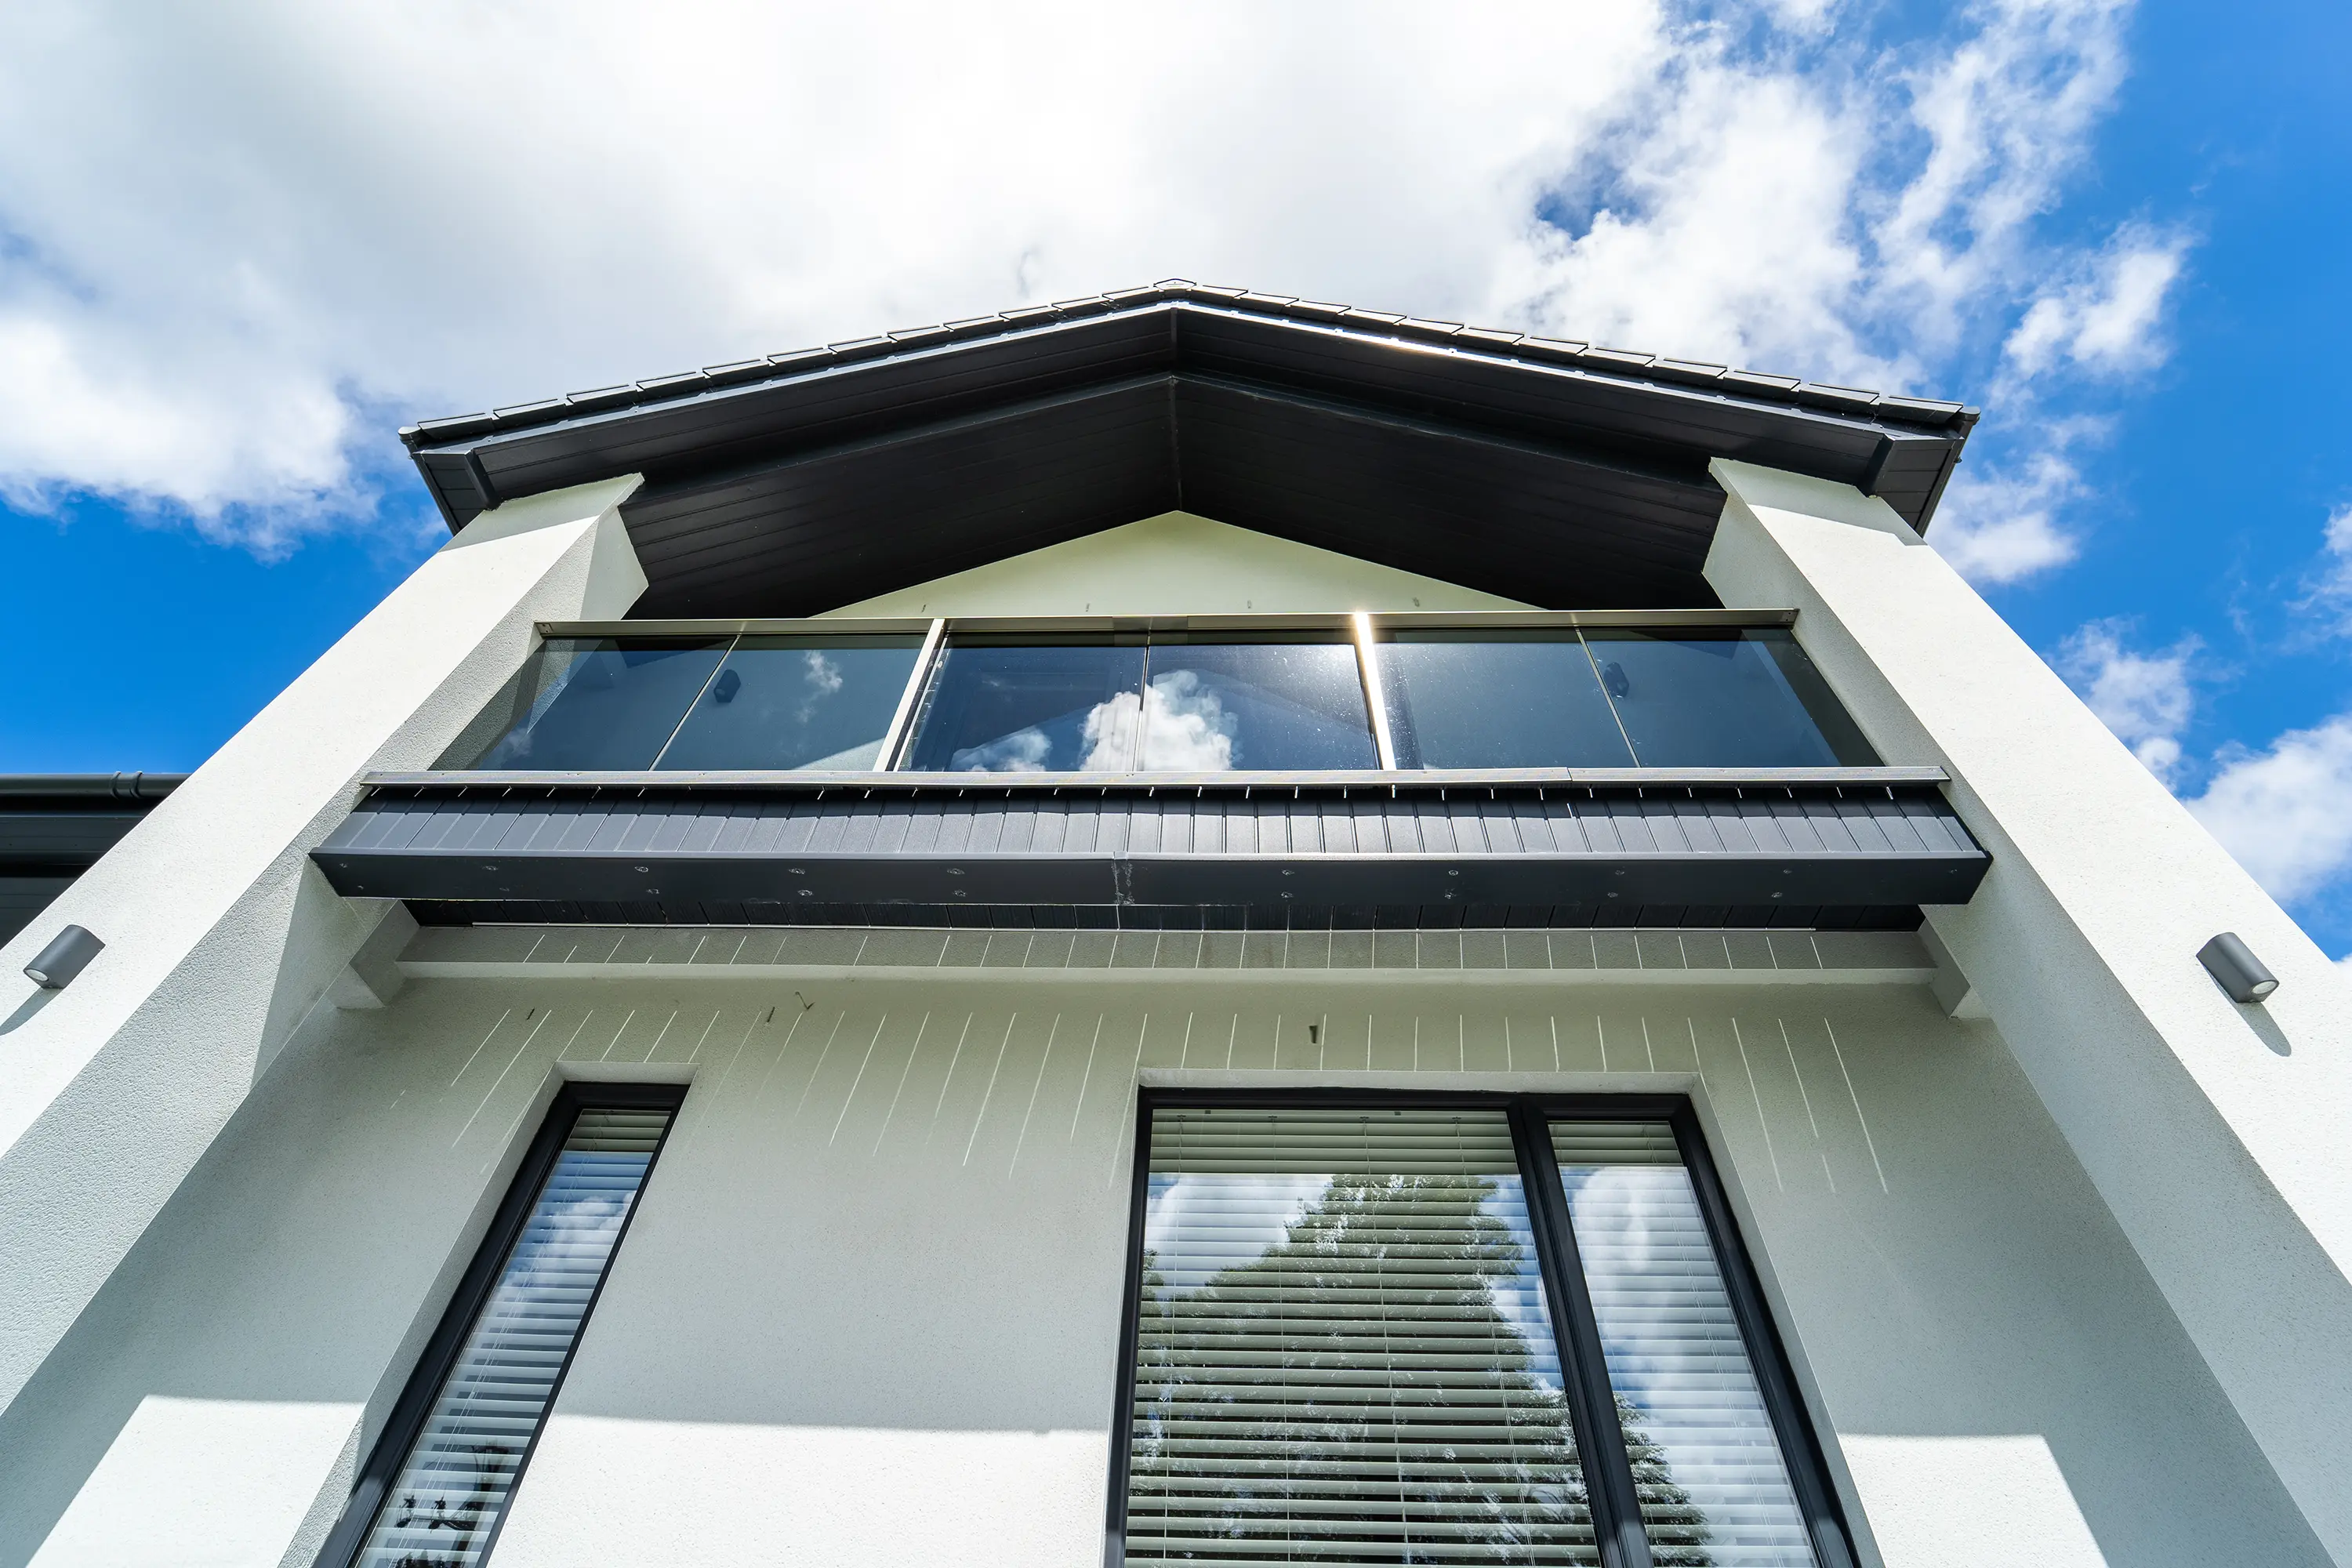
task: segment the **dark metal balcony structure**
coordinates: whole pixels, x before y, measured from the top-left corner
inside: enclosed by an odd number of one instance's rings
[[[817,775],[373,775],[363,804],[312,856],[338,892],[411,900],[427,920],[713,924],[763,923],[1169,927],[1739,926],[1831,929],[1909,928],[1920,904],[1966,902],[1989,861],[1940,795],[1937,769],[1858,768],[1804,770],[1524,770],[1485,776],[1423,772],[1175,776],[910,774]]]
[[[1724,499],[1706,464],[1721,456],[1858,486],[1924,531],[1977,416],[1973,408],[1189,282],[1172,282],[720,366],[409,427],[402,436],[452,531],[486,509],[523,495],[634,472],[647,479],[622,512],[650,583],[636,616],[800,616],[1176,509],[1549,608],[1710,607],[1717,602],[1700,574]]]
[[[1847,929],[1916,925],[1919,904],[1965,901],[1988,861],[1939,793],[1940,770],[1883,766],[1790,635],[1790,612],[1721,611],[1228,617],[1163,623],[973,618],[929,623],[769,622],[782,664],[735,665],[751,628],[684,623],[544,626],[542,648],[428,773],[370,774],[360,807],[312,856],[341,893],[405,900],[433,921],[1170,927],[1766,926]],[[994,695],[940,701],[963,637],[984,651],[1085,656],[1073,689],[1066,664],[1005,666]],[[1165,714],[1184,744],[1106,748],[1120,710],[1139,719],[1163,682],[1193,710]],[[883,640],[896,647],[858,690],[835,662],[819,693],[802,647],[847,648]],[[1422,666],[1412,697],[1391,702],[1391,664],[1417,632],[1445,639],[1417,647],[1474,662]],[[778,748],[824,704],[846,703],[817,741]],[[1071,703],[1090,705],[1083,746],[1048,745],[1046,729],[1076,734]],[[1202,676],[1202,652],[1275,656]],[[1378,714],[1426,737],[1410,757]],[[949,710],[947,744],[927,745],[928,715]],[[1145,652],[1169,655],[1176,668],[1146,685]],[[1312,649],[1328,657],[1294,667],[1281,656]],[[1282,760],[1354,753],[1363,763]]]

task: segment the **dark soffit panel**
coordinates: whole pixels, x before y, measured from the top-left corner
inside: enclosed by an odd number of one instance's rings
[[[1219,380],[1181,377],[1175,398],[1182,500],[1187,510],[1224,521],[1548,607],[1643,608],[1713,605],[1714,597],[1700,574],[1723,497],[1704,470],[1615,462],[1494,437],[1467,437],[1442,426]]]
[[[782,461],[646,486],[623,511],[651,585],[634,613],[643,616],[810,615],[902,586],[1175,509],[1179,501],[1170,432],[1170,379],[1163,374],[1078,391],[846,444]]]

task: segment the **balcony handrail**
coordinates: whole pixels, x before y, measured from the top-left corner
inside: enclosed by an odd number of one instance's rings
[[[1799,619],[1796,609],[1704,608],[1549,611],[1444,611],[1366,612],[1375,629],[1629,629],[1702,627],[1790,627]],[[1203,631],[1352,630],[1353,612],[1145,616],[962,616],[943,617],[948,633],[1129,633]],[[542,637],[560,637],[927,635],[936,623],[933,617],[831,617],[667,619],[539,622],[536,629]]]
[[[1087,772],[1033,773],[746,770],[604,771],[523,770],[370,771],[360,781],[368,789],[432,790],[532,788],[682,791],[738,789],[809,792],[824,790],[1135,791],[1213,789],[1223,791],[1381,787],[1425,791],[1442,788],[1607,787],[1658,788],[1734,787],[1758,788],[1935,786],[1950,782],[1947,771],[1937,765],[1887,766],[1318,770],[1141,773]]]

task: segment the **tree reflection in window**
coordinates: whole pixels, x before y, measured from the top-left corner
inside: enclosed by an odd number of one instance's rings
[[[497,1278],[388,1492],[388,1500],[354,1559],[363,1568],[476,1568],[488,1550],[671,1115],[667,1108],[587,1108],[579,1112]]]
[[[1591,1521],[1528,1215],[1505,1121],[1497,1113],[1156,1112],[1132,1424],[1125,1553],[1127,1563],[1307,1561],[1331,1563],[1597,1563]],[[1654,1532],[1683,1502],[1662,1455],[1633,1423],[1625,1434]],[[1675,1564],[1706,1564],[1704,1526],[1685,1508]],[[1316,1163],[1360,1167],[1325,1176]]]

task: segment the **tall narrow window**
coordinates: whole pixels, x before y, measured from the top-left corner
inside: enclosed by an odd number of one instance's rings
[[[388,1426],[320,1562],[340,1568],[474,1568],[488,1552],[676,1110],[681,1091],[666,1087],[578,1086],[560,1099]]]
[[[1412,1104],[1280,1096],[1266,1105],[1171,1092],[1147,1096],[1127,1426],[1114,1493],[1112,1563],[1573,1564],[1616,1568],[1852,1568],[1851,1547],[1704,1159],[1685,1106],[1465,1098]]]
[[[1129,1449],[1125,1563],[1597,1563],[1591,1521],[1511,1131],[1502,1111],[1169,1110],[1153,1114]]]

